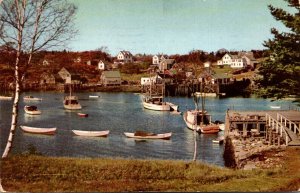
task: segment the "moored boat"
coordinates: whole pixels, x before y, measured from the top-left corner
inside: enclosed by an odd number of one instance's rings
[[[224,136],[220,136],[217,138],[212,140],[213,143],[222,144],[224,141]]]
[[[23,99],[25,101],[40,101],[43,99],[41,98],[34,97],[30,95],[31,96],[24,96]]]
[[[78,113],[77,112],[78,116],[83,117],[88,117],[88,114],[82,113]]]
[[[11,100],[12,98],[12,96],[0,96],[0,100]]]
[[[273,106],[275,105],[272,106],[271,104],[270,108],[275,109],[280,109],[282,107],[280,106]]]
[[[81,105],[79,104],[77,96],[65,96],[64,101],[64,108],[70,110],[77,110],[82,109]]]
[[[211,119],[211,115],[207,113],[208,112],[204,110],[204,97],[202,93],[197,92],[193,94],[196,108],[195,110],[189,110],[184,113],[183,118],[188,128],[192,130],[196,130],[198,132],[205,134],[214,134],[219,132],[221,130],[220,129],[219,125],[212,122]],[[199,110],[198,107],[199,97],[201,97],[202,101],[202,110]]]
[[[146,96],[145,98],[144,96],[143,104],[144,108],[152,110],[161,111],[169,111],[171,110],[170,105],[165,102],[162,101],[163,97],[161,96],[154,96],[150,97]]]
[[[109,134],[109,130],[101,131],[92,131],[76,130],[72,130],[73,133],[79,136],[94,137],[105,137]]]
[[[137,131],[133,133],[125,132],[124,133],[126,137],[138,139],[170,139],[172,135],[172,132],[168,133],[164,133],[160,134],[151,133],[143,131]]]
[[[24,126],[20,126],[23,131],[26,132],[36,134],[42,134],[53,135],[55,133],[56,129],[55,127],[51,128],[42,128],[34,127]]]
[[[40,115],[41,113],[41,111],[36,108],[38,107],[34,106],[25,105],[24,108],[25,113],[32,115]]]
[[[89,95],[89,98],[99,98],[101,96],[95,95]]]

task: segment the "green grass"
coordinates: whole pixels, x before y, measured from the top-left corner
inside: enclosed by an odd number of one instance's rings
[[[131,81],[140,81],[142,77],[149,77],[149,73],[133,74],[131,74],[121,73],[121,76],[122,80]]]
[[[300,149],[292,150],[286,158],[286,162],[285,167],[278,169],[245,171],[223,168],[205,164],[199,162],[195,163],[184,161],[160,160],[138,160],[122,159],[62,158],[57,158],[32,155],[13,156],[1,161],[1,170],[2,184],[7,191],[45,192],[54,191],[77,191],[81,192],[94,191],[98,192],[109,191],[203,191],[285,191],[296,190],[300,180],[300,171],[299,167]]]

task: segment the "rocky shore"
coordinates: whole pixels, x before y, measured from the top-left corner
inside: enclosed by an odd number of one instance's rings
[[[246,138],[237,137],[233,133],[226,138],[226,141],[224,153],[225,165],[232,168],[248,170],[256,168],[264,169],[282,167],[281,163],[284,156],[286,147],[285,145],[277,146],[273,145],[269,145],[263,138],[251,138],[253,137]]]

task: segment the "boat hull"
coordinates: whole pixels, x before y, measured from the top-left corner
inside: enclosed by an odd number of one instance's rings
[[[162,111],[170,111],[170,105],[166,104],[168,103],[159,104],[155,104],[144,102],[143,103],[144,108],[151,110]]]
[[[76,113],[79,115],[77,116],[84,117],[88,117],[88,114],[80,113]]]
[[[10,96],[0,96],[0,100],[11,100],[13,98]]]
[[[79,136],[92,137],[107,137],[108,133],[109,135],[109,130],[103,131],[90,131],[76,130],[72,130],[73,133]]]
[[[214,124],[206,125],[196,125],[189,121],[188,120],[187,116],[188,116],[186,111],[183,116],[183,118],[185,122],[188,129],[195,130],[198,132],[205,134],[214,134],[219,132],[220,130],[219,126]]]
[[[40,115],[41,113],[41,111],[39,110],[28,110],[30,109],[27,109],[31,107],[26,105],[24,108],[25,113],[26,113],[30,115]]]
[[[129,138],[144,139],[166,139],[166,140],[171,138],[172,134],[171,132],[169,133],[160,134],[150,135],[145,136],[135,135],[135,133],[124,132],[125,136]]]
[[[53,135],[56,131],[56,128],[40,128],[34,127],[24,126],[20,126],[23,131],[28,133],[37,134]]]

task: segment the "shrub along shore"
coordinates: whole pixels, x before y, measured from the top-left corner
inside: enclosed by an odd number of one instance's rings
[[[294,191],[300,189],[300,148],[290,147],[283,152],[281,159],[282,164],[280,168],[259,169],[249,170],[239,170],[219,167],[198,162],[194,163],[190,161],[160,160],[137,160],[118,158],[82,158],[50,157],[39,155],[33,153],[20,155],[12,155],[5,159],[1,159],[1,172],[2,184],[6,191],[15,192],[61,192],[65,191],[70,192],[89,192],[87,191],[102,192],[139,191],[199,191],[203,192],[232,191]]]

